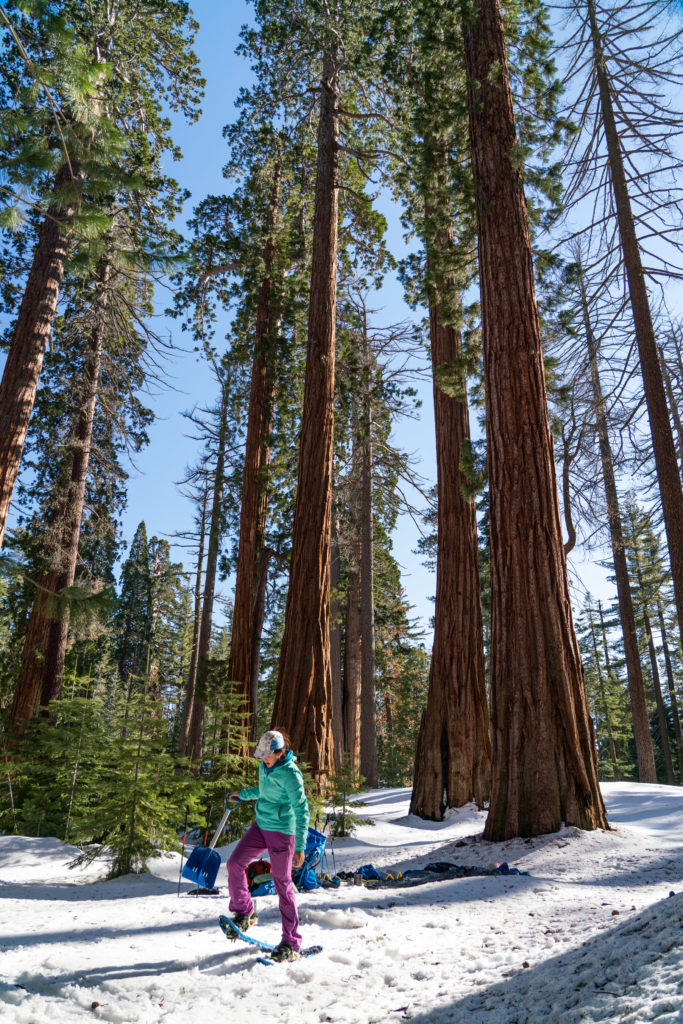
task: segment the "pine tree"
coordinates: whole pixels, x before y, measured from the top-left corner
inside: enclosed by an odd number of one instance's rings
[[[670,4],[656,0],[640,0],[625,7],[604,0],[586,0],[570,5],[575,30],[567,48],[570,58],[569,83],[580,77],[578,95],[570,111],[583,129],[570,153],[572,175],[567,196],[569,203],[590,194],[595,213],[588,230],[601,236],[601,252],[608,254],[603,274],[608,277],[615,259],[624,275],[627,299],[630,304],[652,440],[652,446],[669,550],[680,627],[683,631],[683,495],[648,291],[648,276],[669,276],[668,256],[652,256],[651,235],[656,235],[664,249],[674,247],[674,260],[681,247],[677,226],[680,195],[674,172],[681,167],[672,139],[680,132],[681,115],[661,95],[668,85],[680,91],[680,52],[677,26],[668,26],[664,19]],[[644,257],[656,267],[645,267]]]
[[[264,2],[256,4],[257,29],[245,36],[246,47],[255,57],[255,67],[263,94],[278,104],[288,121],[299,120],[312,94],[317,97],[317,148],[308,327],[308,346],[289,587],[274,719],[290,731],[295,748],[302,750],[320,784],[332,770],[333,746],[330,717],[332,695],[329,656],[329,587],[335,357],[335,324],[339,175],[342,148],[363,160],[361,137],[368,134],[364,119],[372,113],[373,87],[369,74],[372,66],[365,48],[364,22],[368,7],[343,1],[327,12],[314,3]],[[354,88],[361,63],[366,74],[362,88]],[[297,41],[296,64],[290,63],[294,51],[289,44],[293,35]],[[283,45],[285,24],[288,46]]]
[[[12,100],[5,114],[3,164],[13,185],[32,188],[36,197],[33,209],[46,212],[35,218],[36,246],[14,329],[0,389],[0,544],[4,535],[10,503],[71,243],[74,257],[95,268],[114,220],[116,202],[124,202],[135,211],[139,242],[150,227],[153,246],[160,212],[155,201],[161,194],[167,211],[175,212],[174,183],[160,172],[160,158],[173,147],[161,106],[164,102],[194,118],[201,83],[190,44],[196,27],[183,3],[148,4],[142,17],[134,0],[119,3],[114,11],[104,2],[85,6],[71,0],[33,5],[9,30],[17,53],[5,62],[5,91],[11,88]],[[152,46],[157,58],[140,64],[138,72],[131,75],[130,62]],[[22,42],[23,34],[30,40],[28,51]]]
[[[658,739],[663,759],[666,782],[672,786],[675,782],[675,777],[669,732],[668,710],[665,706],[650,610],[656,607],[656,596],[663,580],[662,559],[659,542],[652,528],[651,520],[646,516],[630,501],[626,507],[627,526],[626,553],[636,589],[639,618],[641,646],[646,649],[649,660],[652,687],[657,711]]]
[[[631,778],[635,770],[630,757],[633,734],[627,707],[626,687],[619,671],[619,660],[615,652],[610,650],[610,644],[605,627],[604,614],[599,601],[595,607],[592,597],[588,594],[577,627],[586,683],[586,688],[595,728],[600,779],[611,780]]]

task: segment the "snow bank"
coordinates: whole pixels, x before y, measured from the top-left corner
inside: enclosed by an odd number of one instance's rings
[[[228,945],[216,925],[217,914],[227,911],[227,899],[177,898],[179,858],[166,856],[152,863],[152,874],[105,881],[98,865],[74,872],[67,867],[76,852],[51,839],[0,836],[0,1020],[5,1024],[69,1024],[93,1019],[130,1024],[236,1022],[311,1024],[327,1021],[360,1024],[410,1020],[432,1024],[575,1024],[579,1022],[670,1023],[683,1021],[683,791],[671,787],[612,784],[602,787],[614,830],[587,834],[571,828],[550,836],[492,844],[481,841],[484,816],[473,807],[459,809],[441,823],[425,823],[409,815],[409,790],[380,790],[366,794],[362,813],[376,822],[351,838],[334,842],[334,861],[339,872],[370,862],[383,869],[417,867],[435,859],[482,867],[503,860],[530,873],[526,876],[483,876],[432,882],[418,888],[374,890],[348,885],[301,895],[300,909],[304,942],[324,945],[321,956],[292,964],[264,966],[252,947]],[[270,941],[280,937],[276,896],[259,900],[259,932]]]

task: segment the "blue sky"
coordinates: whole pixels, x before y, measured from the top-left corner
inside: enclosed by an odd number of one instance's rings
[[[189,428],[181,414],[195,405],[212,404],[216,394],[207,365],[193,353],[177,353],[169,368],[170,390],[156,391],[151,402],[157,418],[149,433],[150,445],[135,459],[139,472],[131,471],[128,508],[124,518],[124,536],[129,541],[139,521],[144,519],[149,534],[165,535],[190,527],[192,509],[174,485],[197,454],[197,443],[184,436]],[[213,0],[195,0],[192,6],[200,26],[196,47],[207,83],[201,120],[191,126],[176,118],[174,135],[183,152],[183,160],[171,169],[182,185],[192,193],[185,215],[207,194],[224,192],[228,184],[221,174],[227,151],[222,135],[223,126],[235,116],[234,101],[241,85],[249,83],[249,67],[235,52],[241,25],[250,18],[249,6],[241,0],[220,3]],[[429,597],[435,592],[435,576],[422,567],[420,558],[412,553],[419,535],[409,516],[403,517],[394,540],[394,553],[403,571],[403,580],[409,600],[427,630],[432,607]],[[399,446],[420,456],[419,472],[431,482],[435,475],[431,383],[421,385],[423,402],[419,420],[396,424],[395,441]],[[392,323],[414,316],[403,302],[402,287],[395,281],[388,281],[374,307],[383,306],[376,317],[377,323]],[[404,244],[397,214],[388,207],[384,212],[390,219],[388,240],[393,252],[399,256]],[[188,345],[176,322],[160,315],[155,327],[162,334],[171,335],[179,346]],[[169,295],[160,290],[157,303],[160,310],[169,304]],[[190,567],[186,553],[179,549],[173,555]],[[225,597],[231,595],[231,580],[220,585]]]
[[[193,463],[198,455],[197,443],[187,436],[189,425],[181,414],[197,405],[212,405],[216,396],[208,366],[193,352],[178,352],[166,365],[169,388],[157,388],[148,400],[157,417],[149,432],[150,444],[136,459],[136,468],[131,468],[128,505],[123,524],[125,541],[129,542],[139,521],[145,520],[149,535],[168,536],[191,527],[192,508],[174,483],[183,477],[186,465]],[[169,168],[191,195],[185,210],[185,217],[207,195],[224,192],[227,184],[221,172],[227,155],[221,129],[235,116],[234,102],[240,87],[250,82],[247,62],[235,55],[241,25],[250,18],[250,6],[243,0],[194,0],[192,6],[200,26],[196,46],[207,83],[200,121],[191,125],[174,117],[174,135],[183,152],[183,160]],[[424,568],[414,551],[420,533],[408,515],[401,518],[394,539],[394,553],[401,567],[404,587],[429,642],[435,575]],[[431,384],[426,380],[418,386],[422,403],[419,421],[409,420],[397,423],[393,439],[398,447],[415,455],[416,468],[429,487],[435,478],[435,463]],[[416,316],[405,305],[400,284],[392,279],[387,281],[375,303],[377,324],[393,323]],[[571,576],[575,582],[580,577],[593,593],[606,598],[605,573],[579,549],[572,557]],[[165,317],[162,310],[170,304],[170,293],[159,290],[157,306],[159,311],[154,326],[160,334],[171,337],[179,347],[190,344],[175,321]],[[388,200],[381,205],[388,222],[388,244],[394,255],[401,256],[405,246],[397,212]],[[183,548],[175,548],[173,557],[191,568],[191,562]],[[223,597],[231,597],[232,580],[220,584]],[[415,504],[422,504],[418,495],[412,494]],[[220,325],[215,338],[220,344]]]
[[[235,54],[241,25],[250,19],[250,6],[242,0],[195,0],[193,8],[200,27],[196,45],[207,83],[200,121],[190,126],[176,119],[175,137],[182,150],[184,160],[173,169],[181,184],[191,192],[186,214],[207,194],[224,192],[227,184],[221,173],[227,152],[222,135],[223,126],[234,118],[234,101],[241,86],[249,83],[250,75],[247,63]],[[158,418],[150,431],[150,445],[136,461],[140,472],[131,474],[128,509],[124,521],[124,535],[129,541],[139,520],[145,519],[149,533],[169,534],[186,529],[191,523],[191,509],[174,484],[197,455],[197,444],[185,436],[188,426],[181,414],[195,405],[212,404],[216,394],[206,364],[193,353],[184,356],[179,353],[168,371],[174,389],[158,393],[152,403]],[[429,620],[433,609],[430,597],[435,591],[435,575],[422,566],[420,557],[413,553],[420,534],[409,516],[402,517],[394,538],[394,553],[402,569],[403,584],[409,599],[430,640]],[[422,403],[419,422],[411,420],[396,424],[394,439],[398,446],[414,454],[419,461],[416,467],[429,484],[435,480],[435,465],[431,383],[425,382],[420,388]],[[571,558],[570,573],[575,584],[580,579],[595,594],[606,595],[605,572],[594,564],[594,558],[578,549]],[[377,321],[390,323],[414,316],[404,302],[400,283],[389,279],[381,291]],[[387,202],[382,209],[389,222],[388,244],[395,255],[400,255],[405,246],[397,212]],[[186,343],[174,321],[162,317],[158,325],[182,345]],[[232,588],[230,579],[220,585],[223,595],[230,598]],[[168,304],[168,295],[159,295],[159,309]],[[175,557],[189,564],[185,552],[176,550]]]

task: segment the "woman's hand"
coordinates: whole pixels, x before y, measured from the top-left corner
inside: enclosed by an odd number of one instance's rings
[[[296,851],[293,856],[293,868],[299,868],[303,865],[304,861],[304,851]]]
[[[230,803],[236,804],[240,802],[240,796],[238,791],[229,794],[228,799]]]

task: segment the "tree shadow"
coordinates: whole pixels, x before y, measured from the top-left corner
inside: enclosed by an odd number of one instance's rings
[[[683,894],[658,902],[611,930],[601,932],[576,948],[532,966],[513,971],[500,983],[460,998],[448,1005],[409,1015],[413,1024],[479,1024],[489,1020],[503,1021],[507,1024],[535,1024],[542,1019],[552,1024],[577,1024],[590,1021],[650,1020],[653,998],[659,1003],[663,1021],[683,1020],[683,992],[681,988],[680,945],[683,940]],[[640,1009],[647,1012],[647,1016],[630,1016]]]
[[[81,987],[96,987],[108,982],[119,980],[124,981],[137,978],[152,977],[185,972],[197,969],[200,973],[215,974],[222,976],[242,972],[251,952],[251,960],[254,952],[242,947],[237,947],[194,961],[170,960],[151,962],[83,968],[76,971],[52,975],[45,975],[40,978],[40,990],[43,991],[47,988],[58,988],[75,984]],[[17,977],[15,985],[30,991],[35,984],[35,972],[28,972]]]
[[[152,874],[144,874],[91,882],[57,883],[15,882],[0,882],[0,899],[77,902],[99,902],[158,895],[169,895],[177,891],[177,883]]]

